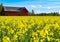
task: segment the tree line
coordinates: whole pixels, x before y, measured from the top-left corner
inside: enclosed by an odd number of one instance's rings
[[[45,13],[40,13],[38,14],[34,12],[34,11],[33,9],[30,13],[29,11],[29,16],[60,16],[60,14],[57,12]]]

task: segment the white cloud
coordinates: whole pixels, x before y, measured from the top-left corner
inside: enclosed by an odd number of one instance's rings
[[[55,8],[60,8],[60,6],[52,6],[48,7],[48,9]]]
[[[40,13],[48,13],[53,12],[55,11],[50,11],[52,10],[48,11],[47,10],[45,11],[37,10],[34,12],[39,14]]]
[[[40,10],[36,10],[35,14],[36,13],[40,13],[41,11]]]
[[[41,5],[39,5],[39,7],[44,7]]]
[[[52,6],[52,8],[60,8],[60,6]]]
[[[32,8],[36,8],[36,5],[31,5]]]
[[[49,6],[46,8],[50,9],[53,7]]]
[[[41,7],[44,8],[50,9],[53,8],[60,8],[60,6],[43,6],[45,7]]]
[[[40,5],[29,5],[33,8],[42,8],[44,6]]]

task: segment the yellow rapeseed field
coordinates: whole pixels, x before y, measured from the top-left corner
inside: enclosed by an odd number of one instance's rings
[[[0,42],[60,42],[60,16],[0,16]]]

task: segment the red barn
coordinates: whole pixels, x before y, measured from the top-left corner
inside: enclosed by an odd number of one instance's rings
[[[3,10],[2,15],[13,16],[28,16],[28,10],[24,7],[4,7]]]

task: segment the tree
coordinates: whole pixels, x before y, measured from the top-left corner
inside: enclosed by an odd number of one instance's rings
[[[3,8],[3,4],[1,2],[0,7],[0,16],[2,14]]]
[[[31,12],[28,12],[29,17],[30,16],[34,16],[35,14],[33,9]]]
[[[32,10],[32,15],[35,15],[34,10]]]

